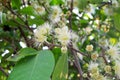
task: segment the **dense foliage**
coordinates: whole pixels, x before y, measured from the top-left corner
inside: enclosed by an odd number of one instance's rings
[[[120,0],[0,0],[0,80],[120,80]]]

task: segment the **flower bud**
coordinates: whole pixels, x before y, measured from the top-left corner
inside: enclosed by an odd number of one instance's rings
[[[104,69],[106,73],[110,73],[111,71],[111,66],[107,65],[107,67],[106,65]]]
[[[98,54],[97,53],[93,53],[91,56],[92,60],[96,60],[98,58]]]
[[[87,45],[86,47],[86,51],[90,52],[93,51],[93,45]]]
[[[67,47],[65,46],[64,45],[61,49],[62,53],[67,53]]]

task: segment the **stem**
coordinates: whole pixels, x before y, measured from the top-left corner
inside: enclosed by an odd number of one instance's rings
[[[108,5],[112,5],[112,0],[109,2],[101,2],[103,3],[99,6],[100,10],[103,6]]]
[[[0,71],[5,74],[6,77],[7,75],[7,78],[9,74],[5,72],[3,68],[0,66]]]
[[[68,47],[71,52],[71,53],[73,56],[75,60],[75,65],[77,68],[80,75],[79,80],[83,80],[82,74],[83,74],[80,63],[79,64],[79,60],[76,53],[75,49],[73,47],[72,42],[72,38],[71,41],[70,45],[68,45]],[[73,0],[71,0],[70,10],[71,14],[69,17],[69,27],[72,33],[72,18],[73,4]]]
[[[20,32],[24,39],[28,47],[30,47],[29,41],[28,40],[23,30],[19,25],[18,28],[20,31]]]
[[[69,45],[68,47],[72,54],[75,60],[75,65],[77,68],[80,75],[80,76],[79,80],[83,80],[82,74],[83,76],[83,74],[80,63],[79,64],[79,60],[77,56],[76,51],[72,50],[72,46],[71,48],[72,45]]]
[[[72,17],[73,5],[73,0],[71,0],[70,10],[71,14],[69,17],[69,26],[71,30],[72,28]]]
[[[24,23],[28,29],[32,32],[34,31],[29,27],[28,20],[27,21],[28,16],[26,14],[25,17],[26,19]],[[25,0],[22,0],[24,7],[26,6]]]
[[[72,50],[79,53],[84,56],[88,56],[89,55],[85,54],[74,48],[72,48]]]
[[[103,59],[106,65],[109,64],[105,56],[105,51],[102,47],[102,56],[101,56]]]
[[[12,14],[17,16],[25,25],[26,28],[27,26],[28,30],[30,30],[32,32],[34,31],[29,27],[27,19],[27,18],[26,16],[26,21],[23,20],[20,15],[13,11],[11,7],[10,3],[9,1],[8,6],[6,5],[4,5]]]

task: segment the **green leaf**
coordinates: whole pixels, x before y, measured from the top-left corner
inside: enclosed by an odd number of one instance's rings
[[[40,18],[37,17],[33,19],[28,19],[29,25],[34,25],[32,24],[40,25],[44,23],[45,21],[39,17]]]
[[[52,0],[50,3],[50,5],[59,5],[64,3],[63,0]]]
[[[68,72],[68,63],[67,58],[68,60],[68,55],[66,54],[62,54],[62,55],[59,59],[57,63],[53,73],[52,80],[67,80]]]
[[[12,4],[13,9],[14,8],[18,8],[19,9],[21,5],[21,0],[11,0]]]
[[[59,58],[59,57],[61,54],[61,48],[56,47],[52,49],[53,55],[54,53],[55,62],[57,62]]]
[[[87,4],[87,0],[79,0],[79,9],[82,10],[86,8]]]
[[[50,77],[54,67],[55,61],[54,62],[54,57],[52,52],[48,50],[45,50],[41,51],[37,51],[40,53],[35,56],[30,56],[23,59],[19,61],[13,69],[13,70],[7,80],[50,80]]]
[[[16,62],[22,59],[22,58],[26,58],[24,57],[34,55],[38,54],[36,50],[32,48],[24,48],[20,50],[17,55],[8,57],[7,60],[10,61]]]
[[[115,27],[119,32],[120,30],[120,14],[114,14],[113,18]]]
[[[89,0],[91,3],[96,4],[103,2],[103,0]]]
[[[115,13],[120,14],[120,7],[116,7],[118,8],[113,8]],[[113,5],[113,7],[114,7],[114,6]]]
[[[20,13],[28,15],[35,15],[35,12],[33,7],[32,6],[28,6],[26,7],[25,7],[19,11]]]

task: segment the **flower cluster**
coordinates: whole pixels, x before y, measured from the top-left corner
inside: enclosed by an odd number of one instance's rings
[[[60,20],[60,16],[62,12],[61,8],[58,6],[52,6],[52,12],[49,17],[52,23],[58,23]]]
[[[35,1],[33,2],[32,3],[33,8],[34,7],[36,14],[40,14],[41,15],[45,14],[45,8],[42,6],[38,4],[39,3]]]
[[[67,26],[62,28],[57,28],[55,29],[56,37],[57,37],[59,42],[64,46],[65,46],[70,42],[71,34],[70,36],[70,31],[69,31]]]
[[[42,25],[38,27],[37,28],[37,29],[34,34],[35,38],[36,41],[40,43],[46,42],[47,40],[47,35],[49,35],[52,28],[52,26],[47,22]]]
[[[96,5],[92,4],[89,4],[87,8],[88,9],[85,9],[84,13],[79,14],[79,12],[78,10],[77,16],[75,20],[80,20],[82,19],[78,19],[82,16],[83,19],[88,20],[93,20],[95,21],[90,21],[87,26],[80,28],[82,27],[79,27],[79,21],[77,22],[73,21],[75,28],[77,27],[78,29],[75,30],[69,29],[68,25],[70,22],[68,18],[71,14],[71,12],[70,11],[64,12],[62,10],[62,5],[61,7],[54,5],[56,6],[50,6],[50,11],[48,15],[48,21],[50,22],[45,22],[45,23],[37,27],[37,29],[34,34],[36,42],[38,42],[42,44],[45,42],[60,46],[62,53],[67,53],[68,49],[70,45],[68,44],[72,44],[72,47],[75,49],[77,57],[82,61],[83,61],[83,65],[85,65],[84,62],[85,62],[84,59],[89,58],[90,58],[90,61],[87,63],[88,60],[86,60],[88,71],[87,70],[84,74],[83,72],[83,77],[88,77],[88,73],[89,74],[90,80],[111,80],[109,76],[104,76],[107,74],[112,75],[114,74],[111,74],[112,70],[119,79],[120,79],[120,56],[120,45],[115,45],[117,44],[112,45],[109,40],[108,38],[107,40],[105,35],[108,33],[111,28],[109,21],[109,19],[105,19],[102,25],[102,21],[100,21],[99,17],[96,17],[96,15],[94,19],[94,14],[96,14],[96,10],[98,10],[98,6],[97,8]],[[44,7],[35,5],[37,6],[34,6],[37,12],[39,12],[40,15],[44,13],[45,10]],[[111,3],[116,5],[117,8],[118,4],[116,4],[116,0],[115,0]],[[67,5],[70,5],[71,0],[67,0]],[[77,7],[75,6],[78,5],[75,0],[74,3],[73,7]],[[81,54],[81,52],[82,51],[85,52],[86,53]],[[53,38],[50,40],[48,40],[48,38]],[[72,13],[76,16],[76,13]],[[104,11],[104,13],[108,13],[106,12]],[[103,10],[105,10],[104,8]],[[110,14],[112,14],[111,12]],[[75,25],[77,24],[77,26]]]

